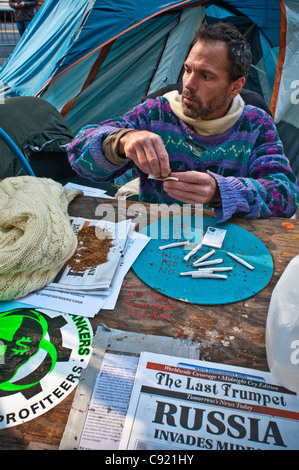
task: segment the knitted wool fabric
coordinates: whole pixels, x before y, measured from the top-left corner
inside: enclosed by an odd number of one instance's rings
[[[43,287],[52,281],[62,267],[75,251],[77,244],[77,239],[71,227],[67,210],[69,202],[75,197],[83,192],[74,190],[67,190],[61,185],[52,180],[45,178],[38,178],[30,176],[5,178],[0,184],[0,300],[10,300],[18,298]]]

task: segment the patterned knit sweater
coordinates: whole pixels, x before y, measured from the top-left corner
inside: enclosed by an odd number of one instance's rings
[[[229,219],[232,215],[249,218],[266,217],[291,217],[296,211],[299,197],[297,180],[290,167],[288,159],[284,155],[283,148],[275,126],[268,114],[258,108],[247,105],[237,122],[222,135],[204,136],[198,134],[172,112],[168,101],[162,96],[139,105],[122,117],[105,121],[99,125],[94,125],[83,127],[74,140],[68,146],[69,159],[73,169],[79,174],[95,181],[110,181],[135,167],[140,178],[140,201],[155,203],[178,203],[163,190],[163,183],[155,180],[151,180],[129,160],[118,166],[108,162],[102,151],[102,142],[115,128],[129,128],[154,132],[161,137],[168,153],[172,172],[183,172],[189,170],[195,170],[209,173],[217,180],[223,206],[214,210],[216,218],[221,222]]]

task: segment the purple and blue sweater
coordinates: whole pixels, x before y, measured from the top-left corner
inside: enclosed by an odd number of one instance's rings
[[[154,203],[180,203],[168,195],[163,189],[162,182],[151,180],[130,160],[125,160],[122,165],[114,165],[105,158],[102,151],[102,141],[114,130],[120,128],[129,128],[154,132],[161,137],[168,153],[172,172],[183,172],[189,170],[195,170],[209,173],[217,180],[223,206],[214,209],[216,218],[221,222],[229,219],[232,215],[249,218],[266,217],[291,217],[296,211],[299,198],[298,182],[290,167],[289,161],[284,154],[283,147],[272,119],[268,114],[258,108],[246,105],[241,116],[233,126],[221,135],[203,136],[198,134],[172,112],[168,101],[162,97],[146,100],[148,101],[137,106],[122,117],[108,120],[98,125],[85,126],[68,146],[69,160],[73,169],[79,174],[95,181],[110,181],[134,167],[140,177],[140,201]]]

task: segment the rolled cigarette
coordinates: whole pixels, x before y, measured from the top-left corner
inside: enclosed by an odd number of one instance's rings
[[[203,261],[211,256],[215,253],[215,251],[213,248],[212,250],[204,255],[193,263],[193,265],[194,265]]]
[[[158,248],[161,250],[169,248],[176,247],[188,244],[188,241],[183,241],[185,242],[177,242],[166,245],[163,245]]]
[[[231,267],[214,267],[210,269],[214,272],[230,271],[234,268]]]
[[[221,257],[220,259],[212,260],[201,262],[200,263],[198,262],[193,263],[194,268],[195,267],[199,267],[211,265],[216,264],[220,264],[224,261],[223,260]]]
[[[192,275],[192,278],[203,278],[220,279],[227,279],[227,277],[228,276],[224,275],[209,273],[199,273],[197,272]]]
[[[193,271],[195,270],[191,271],[181,272],[180,275],[184,276],[193,275],[194,273],[198,273],[199,271]],[[199,270],[202,273],[213,273],[213,269],[207,268],[203,268]]]
[[[200,244],[199,244],[194,248],[184,257],[184,261],[186,261],[192,256],[201,248],[202,244],[201,242]]]
[[[178,181],[180,180],[176,177],[169,176],[167,177],[155,177],[154,175],[150,174],[148,175],[148,179],[152,179],[162,181],[169,180]]]
[[[237,256],[229,252],[227,252],[227,254],[238,262],[246,267],[251,270],[254,270],[254,266],[253,266]]]

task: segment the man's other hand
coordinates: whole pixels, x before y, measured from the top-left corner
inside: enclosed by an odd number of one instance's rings
[[[180,181],[164,181],[163,186],[164,190],[173,198],[187,204],[205,204],[218,205],[221,201],[218,185],[215,179],[209,174],[197,171],[185,171],[187,172],[172,173],[171,175],[178,178]]]

